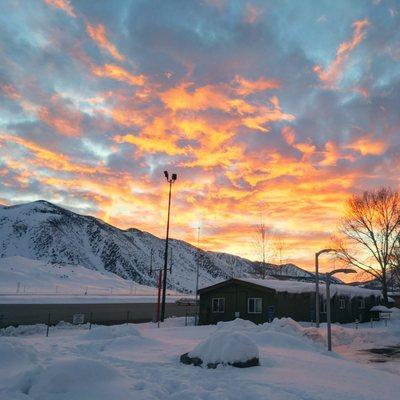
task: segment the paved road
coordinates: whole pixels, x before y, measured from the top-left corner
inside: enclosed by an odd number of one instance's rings
[[[84,322],[88,322],[106,324],[113,324],[125,322],[143,322],[155,320],[156,314],[156,304],[152,303],[86,303],[82,304],[0,304],[0,328],[14,325],[14,326],[26,324],[48,323],[49,319],[51,326],[61,321],[72,322],[75,314],[83,314]],[[196,306],[181,305],[174,303],[166,303],[166,317],[176,316],[195,315],[196,310]]]

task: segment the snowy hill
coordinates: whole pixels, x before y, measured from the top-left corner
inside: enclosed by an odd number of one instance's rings
[[[152,234],[135,229],[121,230],[93,217],[80,215],[45,201],[37,201],[32,203],[0,207],[0,257],[21,256],[29,259],[60,264],[79,265],[96,271],[113,273],[125,279],[132,280],[143,285],[156,286],[156,274],[149,275],[151,253],[153,250],[153,268],[159,268],[163,266],[164,240],[156,237]],[[171,239],[173,270],[168,282],[169,288],[185,292],[194,291],[197,254],[200,254],[201,265],[200,278],[200,287],[231,277],[242,277],[250,274],[256,263],[233,255],[199,250],[186,242]],[[297,277],[311,274],[291,264],[280,267],[270,264],[269,269],[277,274],[286,275]]]
[[[33,294],[86,295],[149,295],[153,296],[157,293],[155,288],[138,284],[124,279],[110,272],[104,271],[95,271],[78,265],[56,264],[49,262],[28,259],[20,256],[14,256],[12,257],[0,258],[0,294]]]

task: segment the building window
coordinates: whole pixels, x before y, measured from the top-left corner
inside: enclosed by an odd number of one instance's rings
[[[224,313],[225,311],[225,299],[223,298],[213,298],[212,301],[212,312],[215,313]]]
[[[260,298],[248,298],[248,313],[256,313],[258,314],[262,312],[262,299]]]
[[[365,300],[364,298],[360,298],[359,301],[359,309],[364,309],[365,307]]]
[[[339,309],[345,309],[346,303],[345,299],[344,298],[340,298],[339,301]]]

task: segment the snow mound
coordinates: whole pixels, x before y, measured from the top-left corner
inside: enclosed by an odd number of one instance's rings
[[[102,326],[94,325],[91,330],[84,335],[83,336],[84,339],[93,340],[106,340],[119,338],[129,336],[134,336],[139,337],[141,336],[137,329],[130,324],[126,325]]]
[[[304,329],[299,323],[295,321],[291,318],[287,318],[285,317],[280,319],[276,318],[270,323],[266,323],[262,325],[265,326],[273,330],[286,331],[284,332],[303,334],[304,330]]]
[[[23,345],[13,340],[2,340],[0,343],[0,357],[1,361],[0,366],[0,373],[3,378],[9,377],[15,373],[18,373],[21,369],[21,367],[26,367],[36,361],[36,352],[29,347]]]
[[[391,318],[394,319],[400,319],[400,309],[396,307],[393,307],[390,309],[392,312]]]
[[[238,318],[235,319],[231,321],[221,321],[217,323],[217,330],[228,330],[232,331],[239,330],[245,330],[258,327],[257,326],[257,325],[251,321]]]
[[[73,358],[75,359],[62,360],[48,366],[36,379],[33,383],[29,393],[33,398],[42,399],[110,399],[108,398],[119,399],[127,398],[123,389],[117,390],[123,378],[117,369],[99,361],[85,358]]]
[[[206,339],[198,344],[192,351],[188,353],[188,356],[192,358],[200,358],[204,364],[212,364],[221,363],[223,364],[244,363],[254,358],[259,359],[259,351],[257,345],[245,334],[237,332],[229,332],[224,330],[220,330],[213,333]]]

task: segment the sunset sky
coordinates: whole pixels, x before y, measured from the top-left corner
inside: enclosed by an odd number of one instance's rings
[[[224,251],[253,259],[260,258],[253,247],[254,227],[262,218],[274,234],[285,241],[284,259],[308,268],[312,266],[314,252],[329,244],[349,194],[381,185],[398,186],[400,174],[400,2],[395,0],[280,1],[170,0],[152,1],[0,0],[0,202],[5,205],[45,199],[81,213],[93,215],[121,228],[135,227],[164,237],[168,186],[163,175],[164,168],[179,175],[173,189],[171,236],[196,244],[196,226],[201,225],[201,248]]]

